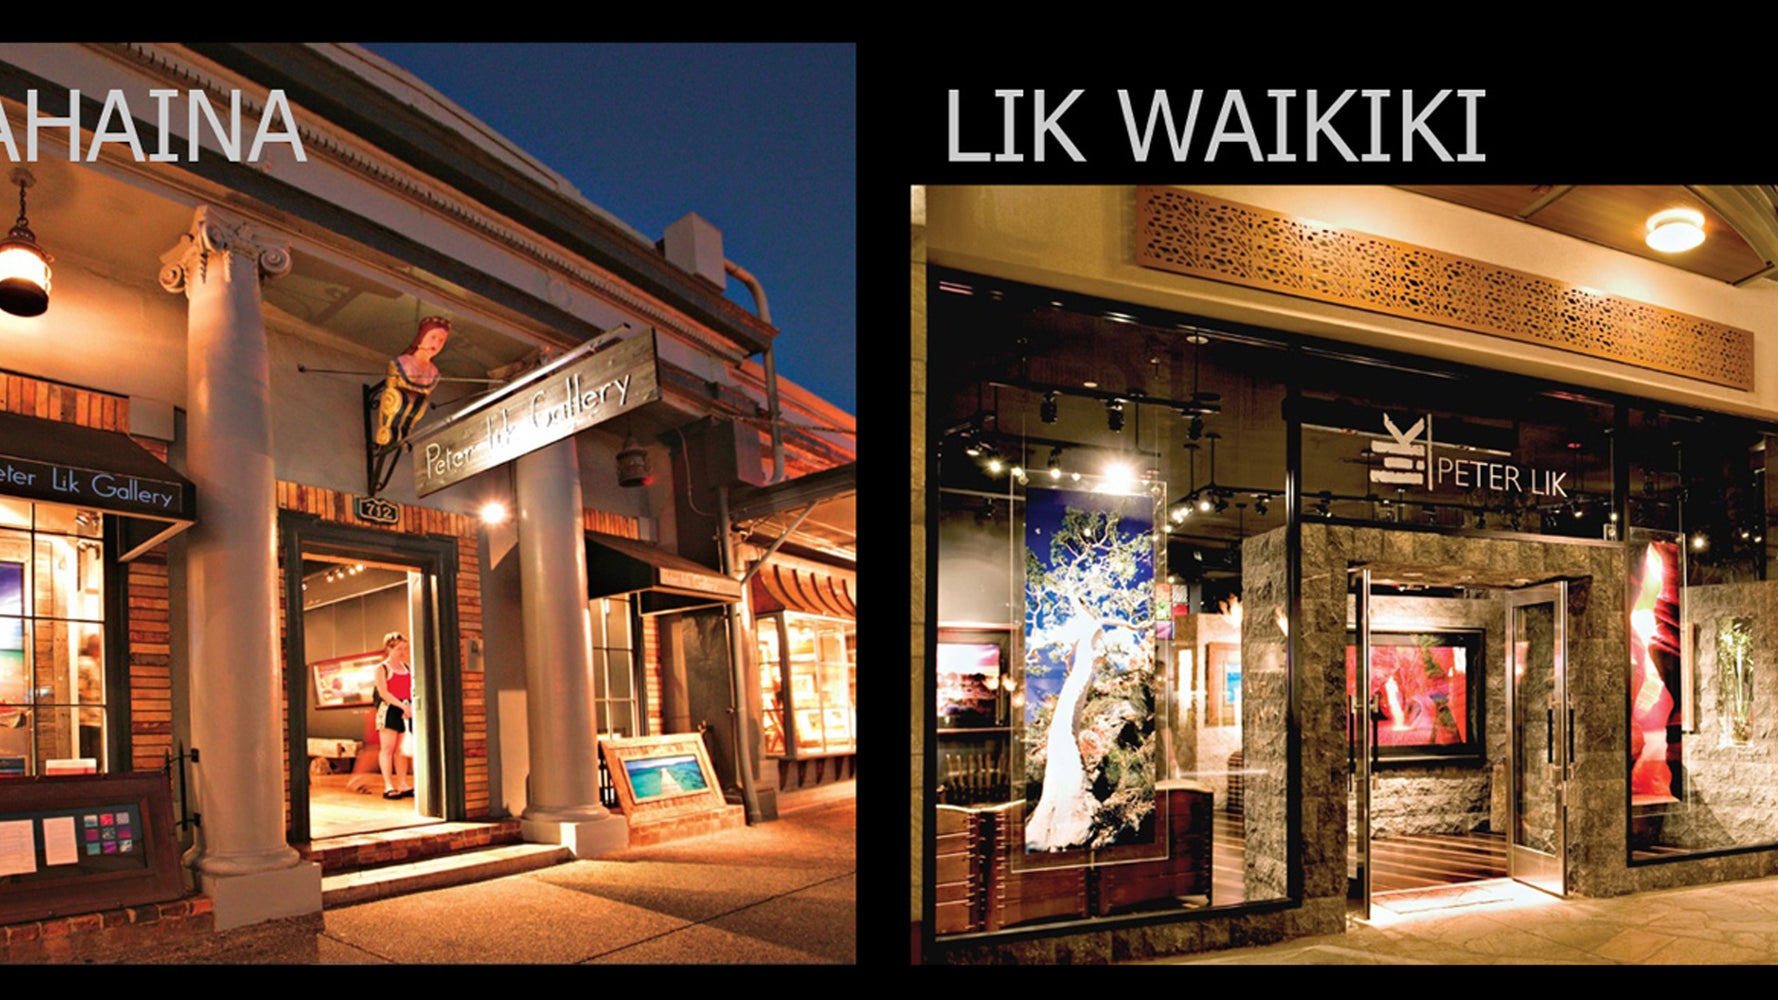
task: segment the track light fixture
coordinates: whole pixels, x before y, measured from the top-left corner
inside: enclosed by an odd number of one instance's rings
[[[1202,437],[1204,430],[1204,423],[1201,415],[1194,414],[1188,424],[1188,438],[1191,440],[1198,440]]]
[[[1108,429],[1114,433],[1121,433],[1124,426],[1124,410],[1125,400],[1114,398],[1105,401]]]
[[[1264,494],[1256,494],[1255,497],[1254,509],[1257,516],[1266,516],[1268,512],[1268,506],[1269,498]]]
[[[1057,393],[1053,390],[1045,392],[1040,407],[1040,418],[1044,424],[1055,424],[1058,419],[1059,406]]]
[[[1049,475],[1052,480],[1056,480],[1060,479],[1062,472],[1060,466],[1060,458],[1062,450],[1059,446],[1053,447],[1047,461],[1047,467]]]

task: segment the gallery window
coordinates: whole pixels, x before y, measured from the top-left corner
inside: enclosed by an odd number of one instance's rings
[[[1629,662],[1628,720],[1629,850],[1631,863],[1673,860],[1696,854],[1771,845],[1778,840],[1778,812],[1766,794],[1778,770],[1778,638],[1771,629],[1778,616],[1778,583],[1770,579],[1772,500],[1767,484],[1772,434],[1742,421],[1637,407],[1626,413],[1628,505],[1627,599]]]
[[[757,619],[758,652],[762,690],[764,747],[766,754],[794,759],[855,752],[856,622],[785,611],[760,615]]]
[[[946,274],[931,295],[930,380],[937,461],[936,647],[930,747],[934,768],[935,931],[941,936],[1195,913],[1288,897],[1294,838],[1289,817],[1288,547],[1285,541],[1287,349],[1277,340],[1192,327],[1051,291]]]
[[[634,628],[631,598],[627,595],[591,599],[589,604],[592,627],[592,648],[597,728],[600,733],[627,737],[639,735]]]
[[[105,677],[105,560],[102,516],[94,511],[67,506],[0,498],[0,777],[103,771],[112,767],[106,753],[109,700]]]

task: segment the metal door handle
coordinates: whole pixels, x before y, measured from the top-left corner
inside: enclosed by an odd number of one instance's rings
[[[1574,711],[1571,707],[1568,711],[1567,750],[1566,767],[1572,768],[1575,760],[1574,743]]]
[[[1546,762],[1553,765],[1553,707],[1546,709]]]
[[[1349,695],[1347,716],[1348,726],[1348,783],[1349,791],[1355,787],[1356,751],[1356,740],[1358,731],[1356,727],[1356,710],[1354,698]]]

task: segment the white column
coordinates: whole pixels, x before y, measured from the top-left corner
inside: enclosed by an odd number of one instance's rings
[[[599,804],[596,717],[580,474],[574,440],[569,437],[516,459],[514,473],[518,520],[522,616],[525,637],[529,748],[529,790],[521,824],[526,840],[569,846],[577,857],[588,857],[627,846],[627,821]]]
[[[213,897],[217,929],[320,910],[320,867],[303,861],[285,841],[282,693],[277,642],[275,482],[271,445],[268,346],[261,312],[260,281],[289,271],[288,244],[210,206],[200,206],[187,235],[162,257],[161,285],[188,298],[187,475],[197,488],[199,518],[187,536],[191,741],[200,758],[191,768],[201,820],[196,848],[187,857],[205,893]]]

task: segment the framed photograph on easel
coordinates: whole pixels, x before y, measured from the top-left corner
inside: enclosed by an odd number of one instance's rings
[[[599,744],[624,814],[634,817],[666,811],[720,807],[726,804],[701,736],[695,733],[636,737],[602,736]]]

